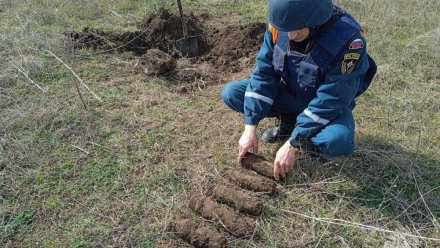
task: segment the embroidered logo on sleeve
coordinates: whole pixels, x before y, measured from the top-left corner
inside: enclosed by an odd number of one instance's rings
[[[348,53],[344,55],[344,60],[343,58],[341,69],[341,73],[344,74],[351,73],[355,67],[360,57],[360,54],[358,53]]]
[[[362,39],[355,39],[355,41],[354,39],[350,45],[349,44],[349,49],[351,50],[360,49],[364,47],[364,41],[363,43]]]

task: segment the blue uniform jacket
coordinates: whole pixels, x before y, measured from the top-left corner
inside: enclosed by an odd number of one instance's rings
[[[370,64],[366,49],[366,41],[361,31],[353,35],[339,51],[331,51],[335,54],[334,58],[326,68],[321,68],[320,83],[313,88],[310,88],[308,93],[306,88],[301,94],[312,94],[307,97],[299,96],[291,100],[296,102],[298,106],[303,112],[298,116],[295,128],[292,134],[292,139],[298,140],[299,138],[308,139],[314,136],[325,126],[340,115],[344,109],[354,107],[354,100],[358,93],[361,80],[364,78]],[[245,124],[253,125],[257,125],[263,118],[267,117],[272,105],[277,98],[280,83],[286,83],[289,88],[299,87],[295,83],[288,80],[282,80],[282,75],[274,67],[274,51],[279,32],[269,25],[265,32],[264,41],[260,50],[257,56],[256,66],[251,75],[251,80],[248,86],[245,94],[244,109],[244,118]]]

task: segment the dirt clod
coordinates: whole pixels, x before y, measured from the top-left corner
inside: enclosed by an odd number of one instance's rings
[[[188,206],[204,218],[211,220],[218,221],[224,225],[226,229],[234,235],[238,237],[246,237],[250,236],[253,232],[255,227],[255,221],[248,217],[243,217],[234,212],[223,205],[217,203],[206,196],[198,195],[191,198]]]
[[[263,205],[263,201],[259,198],[251,195],[247,192],[243,190],[239,189],[234,186],[230,185],[227,186],[223,184],[216,184],[213,188],[212,193],[214,198],[223,203],[243,213],[246,213],[252,215],[258,215],[261,213]]]
[[[156,75],[163,74],[170,71],[173,67],[174,65],[174,61],[173,57],[165,53],[158,49],[150,49],[145,53],[147,54],[142,55],[139,61],[137,66],[147,75]]]
[[[254,171],[259,174],[265,176],[269,178],[274,179],[273,166],[273,162],[267,161],[264,157],[251,153],[247,152],[242,160],[242,166],[253,171]]]
[[[271,194],[274,193],[276,186],[275,182],[265,177],[258,175],[251,171],[240,169],[233,169],[235,170],[226,171],[223,176],[232,182],[237,184],[247,189],[257,192],[263,192]]]
[[[175,222],[174,227],[175,231],[185,240],[192,245],[196,247],[207,248],[227,248],[227,239],[218,232],[208,227],[204,226],[193,220],[187,219],[180,219]]]

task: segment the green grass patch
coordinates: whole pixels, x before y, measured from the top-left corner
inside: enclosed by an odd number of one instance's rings
[[[28,228],[36,212],[35,209],[27,209],[20,212],[13,214],[9,215],[11,216],[6,215],[6,223],[4,227],[2,228],[2,232],[0,232],[0,236],[2,239],[7,237],[12,236],[19,230],[22,229],[26,229],[27,226]]]
[[[0,207],[0,246],[27,247],[67,247],[122,246],[153,247],[168,238],[177,238],[170,233],[162,233],[166,224],[180,216],[199,217],[185,206],[187,197],[194,193],[193,188],[202,191],[219,172],[236,165],[236,148],[243,126],[241,117],[226,108],[219,97],[222,86],[217,84],[182,94],[175,90],[181,86],[134,72],[133,68],[136,58],[127,53],[104,54],[88,49],[73,50],[66,46],[62,32],[79,31],[86,27],[116,33],[135,30],[141,19],[163,7],[177,13],[176,2],[155,0],[68,2],[64,0],[8,1],[0,5],[0,52],[1,60],[0,78],[4,86],[0,92]],[[231,239],[231,247],[381,247],[395,236],[348,226],[334,226],[314,220],[284,213],[280,209],[291,210],[317,218],[336,218],[429,237],[439,237],[433,223],[440,218],[439,198],[440,172],[440,142],[439,85],[440,51],[438,45],[439,1],[363,1],[340,0],[336,2],[351,11],[366,29],[369,50],[379,65],[378,75],[367,93],[358,99],[356,111],[358,149],[353,156],[322,161],[303,159],[285,183],[295,185],[287,187],[280,186],[281,193],[266,203],[253,239]],[[183,0],[185,12],[208,12],[211,16],[210,23],[217,27],[267,20],[267,1],[236,0]],[[98,102],[82,85],[80,89],[89,109],[84,110],[74,86],[77,82],[70,71],[43,49],[52,51],[71,67],[104,102]],[[21,66],[35,82],[48,90],[44,94],[12,65]],[[260,152],[271,159],[275,145],[260,144]],[[421,241],[406,239],[413,247],[421,246]],[[422,243],[428,247],[438,247],[438,242]],[[274,124],[268,120],[261,125]],[[423,193],[425,203],[419,199]],[[224,75],[224,71],[212,71]]]

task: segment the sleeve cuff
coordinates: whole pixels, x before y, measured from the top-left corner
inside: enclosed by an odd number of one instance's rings
[[[299,138],[298,133],[294,128],[294,132],[293,130],[291,137],[289,138],[289,142],[292,147],[299,148],[300,146]]]
[[[260,120],[258,117],[244,117],[244,121],[246,125],[255,125],[255,126],[259,124]]]
[[[296,139],[290,138],[289,141],[290,145],[295,148],[300,148],[300,144],[298,140]]]
[[[298,140],[299,138],[299,131],[298,133],[297,128],[295,128],[292,133],[290,139],[293,139]]]

